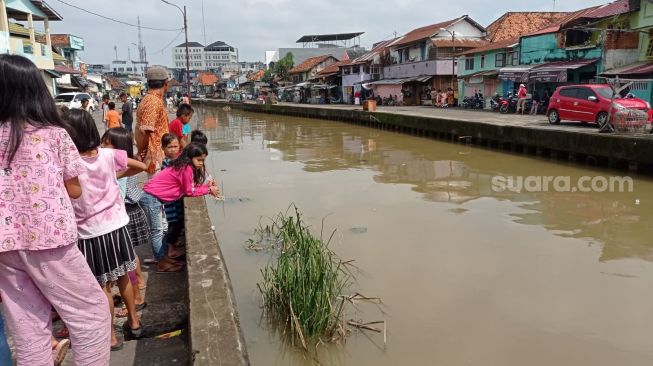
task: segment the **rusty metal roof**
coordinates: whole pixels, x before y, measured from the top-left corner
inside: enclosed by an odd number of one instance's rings
[[[305,60],[305,61],[294,67],[289,71],[290,74],[299,73],[308,71],[312,69],[321,63],[331,58],[337,61],[333,56],[329,55],[318,56],[309,58]]]
[[[467,15],[463,15],[463,16],[453,19],[415,29],[405,34],[399,41],[394,44],[394,46],[400,46],[405,45],[429,38],[431,38],[440,32],[441,32],[441,28],[447,28],[458,22],[465,20],[469,22],[484,33],[486,29]]]

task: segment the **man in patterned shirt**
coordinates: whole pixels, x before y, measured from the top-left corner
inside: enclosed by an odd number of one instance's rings
[[[134,132],[139,157],[148,167],[148,180],[160,169],[164,156],[161,141],[162,136],[168,132],[168,118],[166,106],[163,100],[168,88],[168,76],[166,68],[162,66],[153,66],[147,69],[147,80],[148,92],[139,105],[137,111],[137,120]],[[164,238],[164,220],[162,204],[159,200],[148,194],[144,194],[140,201],[148,219],[150,226],[153,253],[158,263],[158,271],[168,271],[172,265],[167,257],[167,244]]]

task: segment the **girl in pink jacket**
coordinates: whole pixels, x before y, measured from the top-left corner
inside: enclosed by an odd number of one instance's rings
[[[207,148],[203,145],[192,143],[186,146],[178,158],[171,163],[170,167],[161,171],[142,187],[145,192],[155,197],[164,203],[173,202],[183,197],[195,197],[210,194],[217,198],[219,192],[216,182],[213,180],[206,181],[206,173],[204,162],[208,154]]]

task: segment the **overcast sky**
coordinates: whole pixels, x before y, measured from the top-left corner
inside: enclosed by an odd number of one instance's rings
[[[207,43],[220,40],[240,49],[240,61],[265,61],[265,50],[298,46],[294,43],[301,35],[360,31],[365,33],[361,38],[362,46],[369,47],[372,43],[388,38],[395,31],[400,35],[414,28],[435,23],[467,14],[482,25],[486,26],[507,11],[550,11],[553,6],[553,0],[468,0],[446,1],[422,0],[385,0],[367,1],[345,0],[204,0],[204,10]],[[107,64],[115,58],[114,46],[118,46],[118,58],[127,59],[127,47],[130,46],[132,59],[137,59],[137,48],[130,43],[138,43],[137,29],[120,25],[70,7],[57,0],[46,1],[63,16],[64,21],[51,23],[54,33],[69,33],[84,38],[86,46],[81,58],[86,62]],[[159,28],[181,28],[183,24],[179,10],[158,0],[63,0],[68,3],[117,19],[135,24],[138,15],[143,26]],[[162,32],[142,30],[143,41],[146,46],[150,63],[170,66],[172,62],[171,47],[183,43],[183,35],[178,32]],[[197,41],[204,44],[202,13],[202,0],[169,0],[180,6],[187,5],[189,22],[189,41]],[[556,11],[571,11],[608,2],[608,0],[557,0]]]

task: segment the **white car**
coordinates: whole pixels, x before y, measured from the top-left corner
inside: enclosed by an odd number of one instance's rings
[[[55,102],[58,108],[64,106],[71,109],[81,108],[81,101],[88,98],[89,102],[88,112],[92,112],[98,109],[97,103],[94,98],[91,97],[90,94],[86,93],[70,92],[72,93],[64,93],[60,94],[55,97]]]

